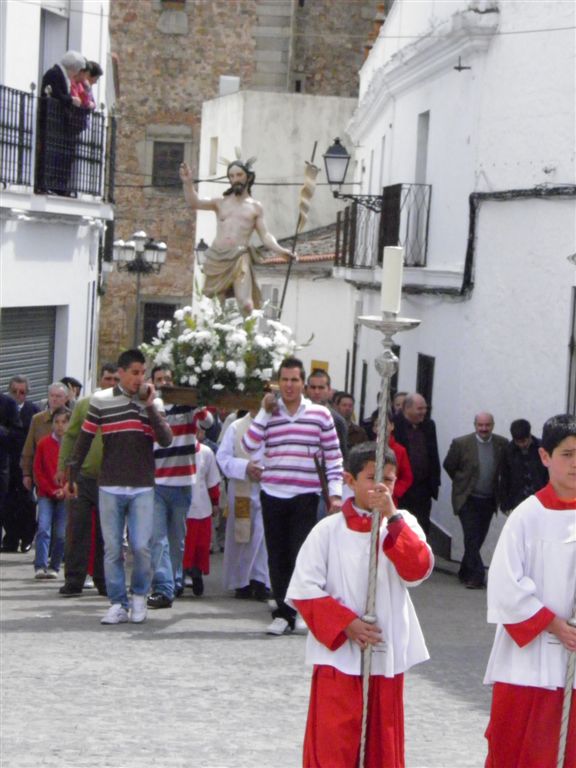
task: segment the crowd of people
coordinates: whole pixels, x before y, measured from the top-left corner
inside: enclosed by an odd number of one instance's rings
[[[369,766],[404,766],[402,690],[404,672],[429,656],[407,589],[429,577],[435,561],[428,541],[432,500],[437,498],[442,474],[435,427],[422,394],[396,392],[389,415],[382,482],[375,481],[378,410],[362,425],[354,420],[354,397],[346,391],[333,392],[328,372],[316,369],[306,378],[302,361],[287,357],[279,368],[277,390],[265,394],[258,408],[228,413],[216,408],[164,403],[162,396],[172,385],[172,370],[163,364],[148,371],[143,353],[132,348],[101,368],[98,390],[81,399],[82,383],[70,377],[51,385],[41,407],[29,402],[27,376],[13,376],[6,394],[0,394],[0,500],[3,552],[29,552],[35,536],[34,579],[57,580],[64,565],[60,596],[73,599],[92,587],[109,600],[101,624],[144,623],[148,610],[168,609],[190,589],[194,598],[202,598],[212,552],[223,549],[223,588],[238,598],[268,602],[273,614],[264,632],[276,637],[295,632],[308,633],[306,657],[314,669],[304,751],[304,766],[349,766],[357,763],[363,702],[361,674],[363,652],[370,648],[373,656],[369,705],[372,712],[365,741]],[[494,433],[494,418],[489,412],[477,412],[471,433],[454,439],[442,464],[452,482],[452,506],[462,525],[465,547],[458,578],[470,590],[486,587],[486,569],[479,553],[496,510],[509,514],[488,574],[488,620],[498,625],[486,677],[494,692],[488,735],[488,766],[555,766],[566,661],[576,650],[576,627],[570,626],[576,585],[576,419],[565,414],[547,420],[540,441],[524,418],[510,425],[511,441]],[[374,617],[365,616],[372,511],[382,513]],[[576,766],[576,702],[570,719],[565,766]]]

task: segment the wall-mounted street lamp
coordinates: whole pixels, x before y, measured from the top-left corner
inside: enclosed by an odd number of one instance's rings
[[[205,254],[209,247],[202,237],[197,244],[194,249],[195,254],[197,263],[201,266],[205,265],[206,259]]]
[[[333,143],[323,155],[327,180],[331,187],[336,186],[340,187],[345,181],[347,172],[351,157],[339,138],[335,138]],[[349,200],[364,206],[376,212],[380,212],[382,208],[382,195],[359,195],[343,193],[337,190],[333,190],[332,193],[335,199]]]
[[[138,344],[140,329],[140,299],[141,275],[158,274],[166,260],[167,248],[165,242],[156,242],[142,230],[132,234],[132,239],[128,241],[116,240],[113,245],[113,259],[118,271],[136,274],[136,304],[134,328],[134,347]]]

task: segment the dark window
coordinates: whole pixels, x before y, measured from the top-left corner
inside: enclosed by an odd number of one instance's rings
[[[160,320],[172,320],[174,313],[179,306],[171,303],[163,303],[145,302],[143,314],[143,336],[142,341],[145,343],[151,343],[152,339],[157,336],[157,325]]]
[[[433,385],[435,358],[424,354],[418,354],[416,392],[422,395],[427,402],[429,411],[431,414],[432,406]]]
[[[302,82],[300,79],[296,79],[298,80],[295,80],[295,92],[297,93],[301,93],[302,91]]]
[[[153,149],[152,186],[165,189],[168,191],[176,191],[180,192],[181,184],[179,177],[179,167],[184,159],[184,144],[180,142],[168,142],[154,141]]]
[[[571,337],[569,343],[569,368],[568,385],[567,412],[576,416],[576,288],[572,288],[572,318]]]

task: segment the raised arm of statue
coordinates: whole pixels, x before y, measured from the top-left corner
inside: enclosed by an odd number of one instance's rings
[[[185,200],[193,210],[207,210],[218,211],[218,200],[209,198],[200,198],[198,195],[194,186],[194,179],[192,171],[187,163],[182,163],[179,170],[179,174],[183,185],[183,189]]]
[[[283,256],[288,260],[291,259],[297,259],[297,255],[293,252],[281,246],[273,235],[269,232],[264,219],[263,209],[260,203],[257,203],[258,211],[255,221],[255,228],[264,246],[270,250]]]

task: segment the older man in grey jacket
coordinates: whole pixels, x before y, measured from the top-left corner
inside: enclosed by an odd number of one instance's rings
[[[493,434],[494,419],[491,413],[481,412],[476,415],[474,421],[475,432],[453,440],[443,464],[444,468],[452,480],[452,501],[454,512],[459,518],[462,526],[464,541],[464,553],[459,572],[459,579],[468,589],[482,589],[485,585],[485,570],[480,551],[488,532],[492,517],[497,512],[498,502],[498,480],[501,457],[507,442],[505,437]]]

